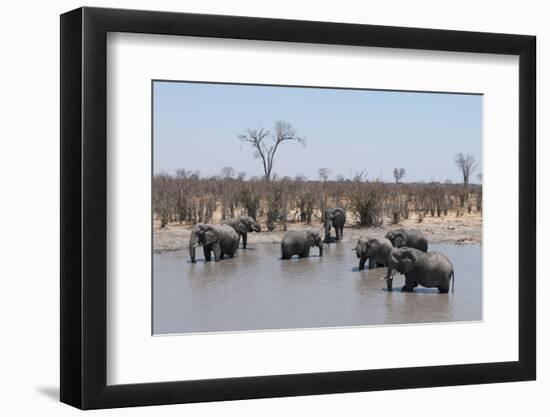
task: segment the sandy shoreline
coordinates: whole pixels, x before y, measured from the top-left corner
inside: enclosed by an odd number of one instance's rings
[[[388,230],[400,227],[421,229],[430,242],[439,243],[472,244],[482,243],[482,217],[478,214],[457,217],[452,215],[442,218],[425,216],[423,222],[419,223],[414,219],[403,220],[399,225],[384,224],[379,227],[358,227],[352,224],[345,224],[343,243],[355,243],[360,236],[383,237]],[[154,251],[158,252],[188,249],[188,242],[192,226],[173,223],[161,228],[155,221],[154,230]],[[285,232],[281,229],[271,232],[263,231],[259,233],[248,233],[248,244],[261,243],[279,243]],[[310,225],[299,223],[287,223],[287,230],[313,229],[322,230],[322,224],[317,222]],[[334,236],[334,229],[331,234]]]

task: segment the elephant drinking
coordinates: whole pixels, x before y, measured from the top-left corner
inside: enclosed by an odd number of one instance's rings
[[[419,285],[429,288],[436,288],[442,293],[448,293],[451,279],[452,279],[452,289],[454,292],[454,269],[452,264],[446,256],[438,252],[423,252],[414,248],[405,247],[397,249],[393,249],[390,254],[388,260],[388,266],[386,279],[388,292],[392,290],[393,274],[397,271],[405,275],[405,284],[402,288],[402,291],[409,292],[413,292],[415,287]]]
[[[315,246],[319,248],[319,256],[323,256],[323,246],[321,237],[319,232],[311,230],[302,230],[298,231],[288,231],[283,237],[281,243],[281,259],[289,259],[294,255],[298,255],[300,258],[309,257],[310,248]]]
[[[391,243],[388,239],[382,238],[366,238],[360,237],[355,248],[356,254],[359,259],[359,270],[364,270],[364,265],[368,259],[369,265],[369,270],[378,267],[383,267],[387,266],[388,257],[393,248]]]
[[[389,240],[395,248],[405,247],[409,247],[417,249],[427,253],[428,249],[428,241],[422,232],[422,231],[415,229],[406,229],[401,228],[392,230],[386,233],[385,238]]]
[[[214,252],[214,259],[217,263],[226,255],[231,258],[234,257],[238,247],[239,240],[239,236],[233,228],[227,225],[215,225],[198,223],[194,226],[191,233],[189,243],[189,249],[191,262],[195,263],[195,248],[199,245],[203,246],[205,262],[211,261],[211,252]]]
[[[247,232],[261,232],[261,227],[252,217],[244,216],[239,216],[237,217],[224,220],[222,223],[230,226],[236,231],[240,239],[242,236],[243,249],[246,249],[247,241]]]

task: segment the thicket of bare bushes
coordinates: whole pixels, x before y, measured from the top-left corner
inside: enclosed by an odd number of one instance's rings
[[[348,219],[360,226],[378,226],[385,222],[396,224],[414,214],[415,221],[422,222],[425,216],[439,217],[451,214],[459,217],[465,213],[482,212],[482,186],[470,184],[432,183],[390,183],[364,180],[360,175],[351,180],[328,180],[326,175],[319,181],[309,181],[301,177],[291,178],[251,179],[246,181],[244,173],[236,174],[231,168],[224,168],[220,176],[201,178],[199,173],[179,169],[175,175],[161,174],[153,177],[153,204],[154,216],[163,228],[168,222],[192,225],[199,222],[218,222],[223,219],[240,215],[247,215],[262,223],[269,231],[279,227],[285,230],[288,222],[301,222],[307,224],[321,220],[325,208],[339,206],[345,208],[348,213]]]

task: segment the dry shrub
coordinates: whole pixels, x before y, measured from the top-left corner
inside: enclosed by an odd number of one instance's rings
[[[380,226],[383,222],[383,193],[382,186],[377,183],[362,183],[357,184],[355,192],[351,195],[351,206],[357,218],[358,224],[362,226]]]

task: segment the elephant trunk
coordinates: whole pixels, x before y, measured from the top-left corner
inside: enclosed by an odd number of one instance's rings
[[[328,243],[330,243],[330,231],[332,227],[332,221],[329,219],[325,219],[325,234],[324,241]]]
[[[196,262],[195,255],[195,249],[197,245],[198,247],[199,242],[197,237],[193,234],[192,234],[189,241],[189,251],[191,262],[194,263]]]
[[[321,243],[318,245],[319,249],[319,256],[322,257],[323,255],[323,244]]]
[[[387,274],[385,278],[386,279],[387,289],[388,291],[392,291],[393,280],[393,276],[395,271],[397,268],[397,261],[393,255],[390,255],[388,261],[388,265]]]

